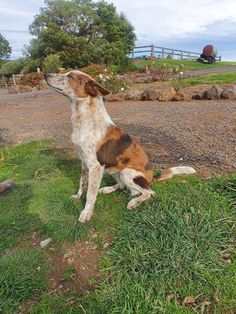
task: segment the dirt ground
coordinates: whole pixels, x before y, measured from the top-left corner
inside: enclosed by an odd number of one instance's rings
[[[164,168],[179,165],[191,165],[196,167],[200,175],[206,178],[211,177],[212,173],[222,173],[236,171],[236,101],[221,101],[162,102],[153,101],[120,102],[106,103],[107,110],[116,124],[126,130],[129,134],[134,135],[143,146],[149,156],[152,166],[156,168]],[[0,146],[4,146],[39,139],[53,139],[57,147],[62,148],[69,152],[74,152],[70,137],[71,132],[70,113],[70,106],[68,100],[62,96],[50,91],[44,91],[32,93],[9,95],[4,90],[0,90]]]

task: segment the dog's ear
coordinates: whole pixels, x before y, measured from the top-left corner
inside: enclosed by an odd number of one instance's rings
[[[110,92],[102,86],[96,82],[92,80],[88,81],[85,85],[85,87],[84,87],[86,92],[93,97],[95,97],[99,95],[99,94],[103,96],[108,95]]]

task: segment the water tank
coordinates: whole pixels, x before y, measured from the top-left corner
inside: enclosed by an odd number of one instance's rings
[[[211,57],[209,56],[213,57],[216,57],[218,52],[216,48],[212,45],[206,45],[203,49],[203,54],[207,57]]]

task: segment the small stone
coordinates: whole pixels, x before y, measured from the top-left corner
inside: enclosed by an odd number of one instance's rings
[[[44,248],[48,246],[48,245],[52,240],[52,238],[48,238],[40,242],[41,249],[42,248]]]
[[[109,243],[107,241],[103,246],[104,250],[105,249],[109,246]]]
[[[41,269],[41,266],[39,266],[35,269],[38,271],[42,270]]]

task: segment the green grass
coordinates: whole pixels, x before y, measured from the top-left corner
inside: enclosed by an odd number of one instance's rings
[[[187,79],[184,79],[185,84],[188,85],[210,84],[235,84],[236,82],[236,72],[229,72],[225,73],[221,73],[210,75],[200,76]]]
[[[169,67],[176,67],[181,65],[182,63],[184,66],[184,71],[189,70],[197,70],[214,68],[219,67],[232,66],[236,65],[236,62],[233,62],[219,61],[214,64],[204,64],[196,61],[184,60],[177,60],[161,59],[158,59],[154,60],[141,60],[137,62],[135,62],[136,67],[140,67],[144,65],[148,65],[148,64],[154,67],[161,67],[165,64]]]
[[[236,309],[236,276],[235,247],[236,233],[235,229],[236,213],[236,175],[220,178],[205,182],[190,177],[183,182],[179,178],[154,186],[157,195],[132,212],[125,209],[129,196],[123,191],[107,195],[99,195],[96,204],[96,210],[92,221],[84,225],[77,223],[79,213],[84,204],[85,200],[75,203],[69,197],[77,190],[80,167],[79,161],[66,159],[48,142],[33,142],[0,150],[0,180],[11,178],[17,180],[17,186],[12,190],[0,198],[0,246],[2,257],[0,261],[0,298],[3,302],[0,307],[7,313],[12,313],[26,300],[35,299],[39,300],[31,307],[30,313],[43,313],[47,314],[68,313],[108,314],[117,313],[201,313],[204,300],[211,303],[205,307],[212,313],[234,313]],[[49,267],[43,257],[37,250],[31,248],[21,251],[18,247],[26,237],[36,231],[40,238],[51,237],[58,246],[65,241],[86,240],[91,229],[99,234],[108,233],[113,241],[113,245],[103,251],[100,265],[102,281],[95,291],[80,297],[73,293],[54,295],[47,291],[45,286],[47,281],[45,269]],[[183,304],[184,298],[191,295],[197,299],[194,308]],[[63,272],[66,279],[73,277],[74,269],[71,265]],[[103,185],[112,184],[110,177],[104,177]],[[220,254],[224,249],[227,253],[227,259]],[[40,265],[40,272],[34,271]],[[172,299],[168,300],[167,295],[172,295]]]

